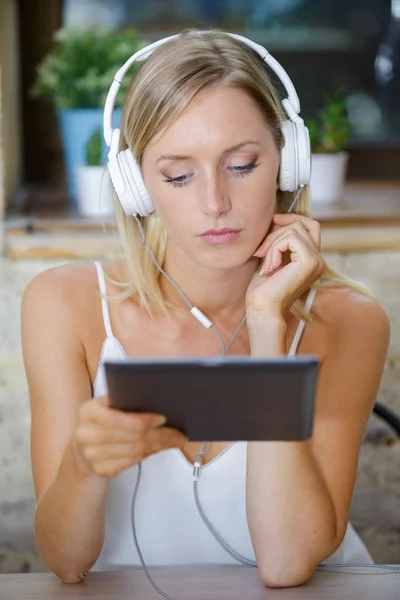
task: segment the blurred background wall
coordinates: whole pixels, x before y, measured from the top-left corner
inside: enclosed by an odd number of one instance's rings
[[[20,92],[19,59],[18,16],[16,3],[12,0],[1,0],[0,5],[0,216],[5,206],[14,196],[21,180],[21,169],[22,165],[21,146],[20,113]]]

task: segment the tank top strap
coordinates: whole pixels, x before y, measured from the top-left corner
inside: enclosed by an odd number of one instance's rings
[[[303,334],[306,324],[306,322],[302,319],[300,321],[293,340],[291,347],[287,356],[291,357],[295,356],[298,348],[299,343]],[[311,289],[306,300],[304,308],[307,314],[311,314],[310,313],[316,294],[316,289],[312,288]]]
[[[106,297],[107,293],[105,276],[104,271],[102,265],[100,261],[95,261],[95,265],[97,272],[99,288],[101,295],[102,313],[105,331],[107,337],[114,337],[111,325],[108,303]]]

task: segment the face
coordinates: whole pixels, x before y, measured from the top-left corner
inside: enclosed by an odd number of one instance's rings
[[[211,87],[198,93],[176,122],[160,134],[146,147],[142,160],[142,172],[144,181],[168,235],[168,250],[182,252],[194,262],[212,269],[228,269],[242,265],[248,261],[266,234],[271,223],[275,203],[280,157],[280,152],[276,147],[270,130],[257,107],[246,93],[235,88]]]

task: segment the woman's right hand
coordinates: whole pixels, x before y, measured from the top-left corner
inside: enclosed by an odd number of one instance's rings
[[[109,399],[106,394],[84,402],[80,407],[78,415],[78,423],[71,440],[74,457],[79,468],[86,474],[92,474],[108,478],[112,477],[131,466],[136,465],[149,455],[168,448],[179,447],[188,440],[179,430],[161,426],[165,423],[165,418],[160,415],[119,411],[109,407]]]

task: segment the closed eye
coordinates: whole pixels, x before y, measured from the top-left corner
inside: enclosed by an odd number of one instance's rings
[[[251,173],[255,168],[259,166],[259,162],[258,164],[256,158],[252,162],[246,165],[233,166],[227,167],[233,174],[237,176],[242,177]],[[163,181],[176,187],[182,187],[187,185],[191,173],[186,175],[186,174],[176,177],[169,177],[167,175]]]
[[[167,177],[163,180],[167,183],[171,184],[175,187],[181,187],[187,184],[187,182],[189,175],[181,175],[183,176],[175,177],[176,178]]]
[[[257,159],[254,159],[252,162],[246,165],[229,167],[229,168],[234,174],[242,177],[246,175],[251,173],[255,168],[259,166],[259,163],[257,163]]]

